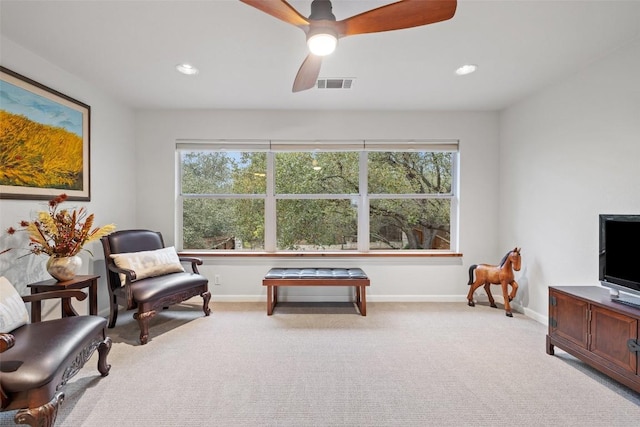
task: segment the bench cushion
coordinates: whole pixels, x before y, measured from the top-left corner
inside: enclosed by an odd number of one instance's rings
[[[315,279],[366,279],[367,277],[363,270],[359,268],[273,268],[265,275],[264,279]]]
[[[74,316],[25,325],[11,332],[15,339],[15,345],[1,354],[0,361],[0,368],[2,388],[5,392],[13,393],[35,389],[51,382],[60,370],[69,366],[79,353],[97,337],[104,339],[102,335],[107,323],[106,319],[98,316]]]

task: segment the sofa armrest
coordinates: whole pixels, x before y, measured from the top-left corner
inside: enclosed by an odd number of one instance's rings
[[[199,274],[198,270],[197,265],[201,265],[204,263],[203,262],[200,258],[183,256],[179,256],[179,258],[180,262],[191,263],[191,267],[193,272],[197,274]]]

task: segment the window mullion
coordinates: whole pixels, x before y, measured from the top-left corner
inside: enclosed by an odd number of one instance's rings
[[[369,250],[370,231],[369,220],[369,209],[368,186],[368,163],[367,152],[361,151],[359,155],[359,186],[358,209],[358,235],[357,239],[358,243],[358,250],[362,252],[368,252]]]
[[[276,252],[277,235],[276,226],[277,226],[276,215],[275,184],[275,156],[273,152],[267,152],[266,190],[265,211],[265,250],[268,252]]]
[[[184,207],[182,192],[182,184],[184,171],[182,165],[182,152],[177,149],[175,158],[177,171],[175,184],[176,198],[175,196],[176,203],[175,216],[174,237],[174,241],[178,250],[184,249],[184,222],[183,218],[184,212]]]

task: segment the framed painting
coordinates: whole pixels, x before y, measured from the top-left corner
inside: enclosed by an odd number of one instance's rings
[[[90,106],[1,66],[0,67],[0,199],[49,199],[63,193],[67,194],[69,200],[90,200]]]

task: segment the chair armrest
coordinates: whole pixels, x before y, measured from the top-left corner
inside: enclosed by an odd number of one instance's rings
[[[84,291],[67,289],[65,290],[58,290],[42,292],[40,293],[22,296],[22,300],[26,303],[31,303],[31,323],[36,323],[41,321],[41,307],[42,309],[41,301],[49,299],[62,299],[60,300],[75,298],[80,301],[87,299],[87,295]]]
[[[194,273],[199,274],[198,270],[197,265],[201,265],[204,263],[203,262],[200,258],[183,256],[179,256],[179,258],[180,262],[191,263],[191,266]]]
[[[13,347],[15,343],[15,338],[12,334],[6,333],[0,333],[0,353],[2,353],[7,350]]]
[[[127,283],[130,283],[136,280],[137,277],[135,271],[130,269],[120,268],[112,264],[108,264],[108,266],[107,266],[109,270],[118,274],[124,274],[128,280],[127,279]]]
[[[192,257],[180,256],[179,258],[181,262],[187,262],[194,263],[198,265],[202,265],[203,263],[202,259],[194,257]]]

